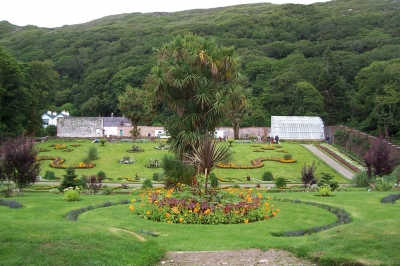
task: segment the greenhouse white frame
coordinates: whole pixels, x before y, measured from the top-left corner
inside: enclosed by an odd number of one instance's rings
[[[280,139],[297,139],[316,140],[320,140],[324,139],[324,125],[322,120],[320,117],[304,116],[271,116],[271,137],[278,135]]]

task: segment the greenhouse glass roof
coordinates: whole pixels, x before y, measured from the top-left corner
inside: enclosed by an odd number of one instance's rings
[[[271,136],[275,136],[278,135],[280,139],[310,139],[317,140],[324,139],[324,125],[322,120],[320,117],[304,116],[271,116]]]

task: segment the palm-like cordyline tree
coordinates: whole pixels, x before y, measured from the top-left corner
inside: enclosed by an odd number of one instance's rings
[[[237,57],[233,48],[219,47],[215,42],[190,34],[179,36],[169,43],[165,44],[158,52],[159,58],[158,64],[152,68],[151,72],[146,81],[146,86],[153,88],[154,94],[167,103],[169,108],[175,111],[175,115],[167,122],[166,127],[171,136],[169,143],[172,151],[179,155],[190,154],[194,144],[206,133],[213,132],[226,116],[224,112],[230,84],[235,83],[239,75],[238,70],[239,65]]]
[[[229,146],[223,145],[216,142],[212,139],[208,133],[204,135],[203,139],[198,140],[197,143],[192,145],[193,151],[192,153],[187,155],[187,156],[194,165],[199,167],[200,171],[205,175],[205,194],[208,195],[208,176],[211,171],[215,168],[218,163],[227,159],[233,153],[229,150]]]

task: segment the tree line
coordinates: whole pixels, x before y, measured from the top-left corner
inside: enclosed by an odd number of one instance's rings
[[[400,92],[398,82],[400,70],[400,10],[397,3],[379,0],[363,1],[350,1],[338,0],[310,5],[285,4],[279,5],[265,3],[169,13],[127,14],[103,18],[89,23],[50,29],[33,26],[18,27],[5,21],[0,22],[1,68],[13,70],[13,82],[5,81],[4,77],[8,70],[1,73],[0,102],[0,126],[2,130],[10,132],[32,131],[40,123],[39,114],[49,109],[58,111],[67,110],[74,116],[123,115],[123,96],[129,86],[134,94],[146,89],[146,82],[157,62],[161,48],[180,35],[191,34],[213,40],[223,47],[233,47],[239,58],[237,69],[240,76],[237,85],[243,88],[236,101],[230,101],[231,107],[242,108],[239,113],[226,115],[220,122],[220,126],[232,126],[234,122],[242,126],[269,126],[271,115],[314,115],[321,116],[326,125],[346,125],[374,135],[382,135],[399,139],[399,102]],[[135,123],[142,125],[163,125],[174,117],[165,100],[151,102],[151,110]]]

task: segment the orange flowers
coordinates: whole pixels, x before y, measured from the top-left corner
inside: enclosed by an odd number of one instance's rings
[[[135,211],[133,210],[135,209],[133,205],[130,205],[129,208],[131,211]]]
[[[166,213],[166,218],[169,218],[171,214],[170,213]]]

